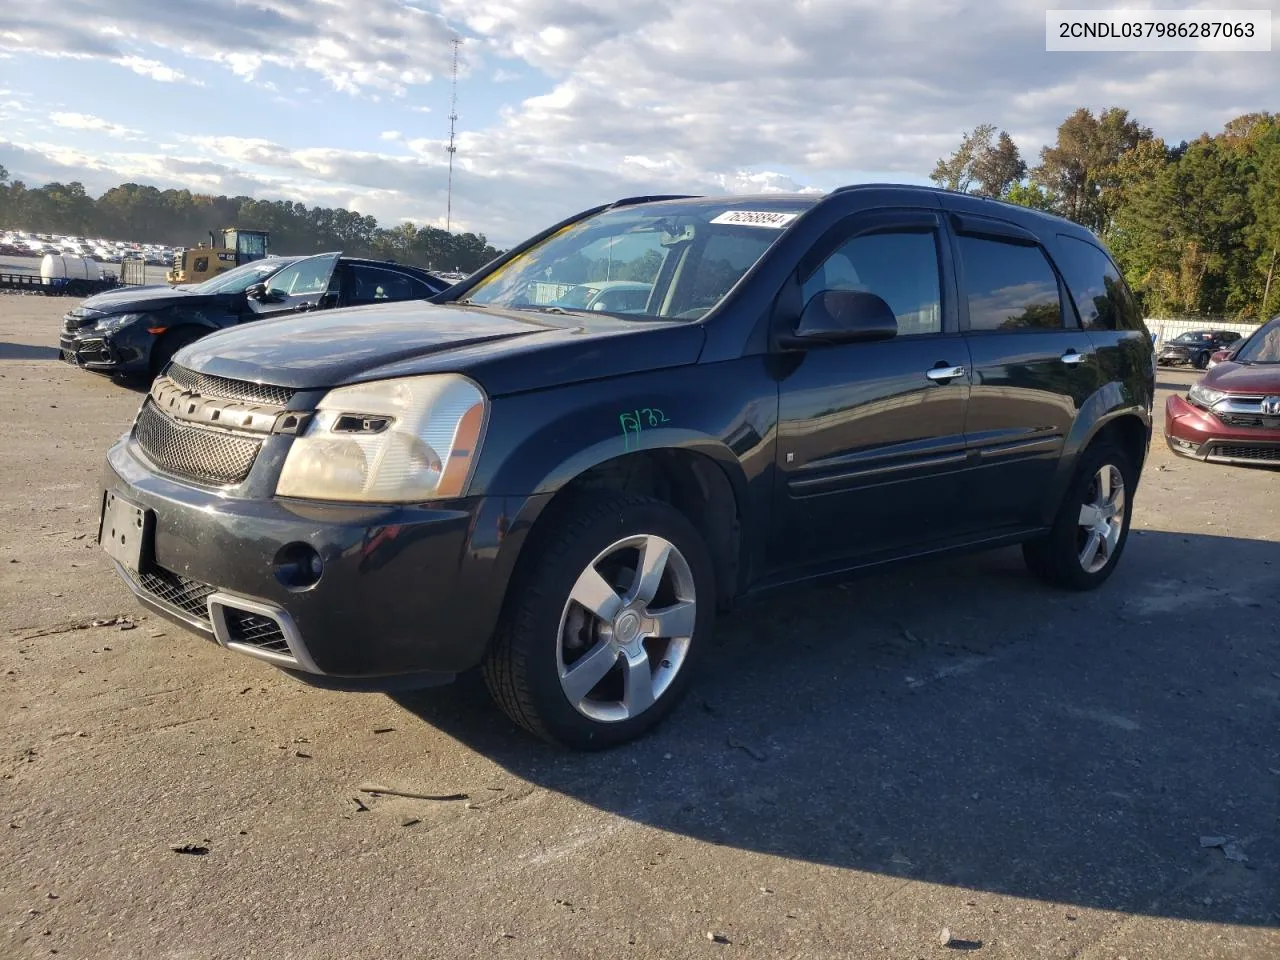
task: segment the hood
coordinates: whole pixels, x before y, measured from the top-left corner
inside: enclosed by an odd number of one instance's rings
[[[1242,364],[1231,361],[1224,361],[1213,368],[1201,381],[1204,386],[1234,394],[1251,394],[1280,395],[1280,364]]]
[[[72,311],[72,315],[108,315],[129,312],[153,311],[180,302],[186,303],[202,296],[194,293],[188,288],[155,285],[138,287],[125,287],[94,295],[84,300],[80,307]],[[220,295],[205,295],[215,300]]]
[[[256,322],[205,336],[176,354],[177,363],[203,373],[301,389],[314,389],[392,377],[444,372],[467,373],[493,395],[694,363],[701,350],[704,332],[700,324],[685,322],[639,322],[600,315],[550,314],[431,304],[421,300],[335,310]]]

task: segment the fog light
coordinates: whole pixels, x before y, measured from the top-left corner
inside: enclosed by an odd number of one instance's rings
[[[303,590],[314,586],[323,574],[323,560],[310,544],[295,542],[286,545],[278,550],[274,560],[274,572],[280,583],[290,590]]]

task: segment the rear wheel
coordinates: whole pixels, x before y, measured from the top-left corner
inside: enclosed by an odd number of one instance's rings
[[[152,378],[158,376],[178,350],[200,338],[206,332],[198,328],[188,326],[178,328],[163,335],[160,339],[152,348],[150,362],[150,371]]]
[[[1122,450],[1108,442],[1089,447],[1082,456],[1077,473],[1065,494],[1053,526],[1047,535],[1023,544],[1023,553],[1030,570],[1044,581],[1065,589],[1088,590],[1101,585],[1113,572],[1126,544],[1131,518],[1131,493],[1135,484],[1133,468]]]
[[[580,749],[599,749],[632,740],[658,724],[682,698],[713,626],[715,581],[710,554],[692,524],[669,504],[651,498],[626,495],[568,503],[551,522],[558,525],[536,544],[513,588],[482,670],[493,698],[514,721],[545,740]]]

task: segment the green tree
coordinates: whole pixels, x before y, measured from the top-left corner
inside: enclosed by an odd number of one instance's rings
[[[1280,124],[1272,120],[1269,130],[1259,139],[1255,178],[1249,188],[1248,200],[1254,220],[1245,234],[1245,245],[1252,257],[1251,264],[1255,279],[1262,281],[1253,312],[1258,319],[1266,319],[1280,312]]]
[[[1015,182],[1006,189],[1002,199],[1022,206],[1046,212],[1052,212],[1055,208],[1055,199],[1040,186],[1021,182]]]

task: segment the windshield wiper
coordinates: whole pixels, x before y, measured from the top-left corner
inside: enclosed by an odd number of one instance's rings
[[[451,301],[453,303],[470,307],[487,308],[488,304],[477,302],[469,298],[459,300]]]

